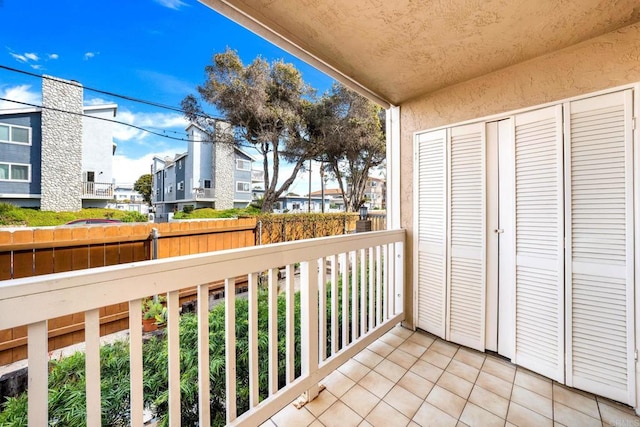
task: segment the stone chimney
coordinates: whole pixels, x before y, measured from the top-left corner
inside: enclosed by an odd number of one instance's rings
[[[55,78],[48,76],[44,76],[42,86],[42,127],[41,186],[41,209],[48,211],[79,211],[82,207],[82,134],[83,88],[79,83]]]

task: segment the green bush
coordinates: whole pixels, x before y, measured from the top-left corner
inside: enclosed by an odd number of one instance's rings
[[[67,358],[50,362],[49,391],[49,407],[50,425],[61,426],[75,426],[86,425],[85,353],[77,353]],[[129,350],[127,341],[101,347],[102,424],[106,426],[129,425]],[[181,316],[180,325],[182,426],[196,426],[198,422],[198,390],[197,317],[194,313]],[[166,336],[157,336],[145,343],[143,348],[144,372],[144,401],[154,412],[162,426],[168,426],[168,353]],[[225,425],[225,349],[224,304],[219,304],[209,314],[210,330],[209,339],[212,425]],[[236,303],[237,413],[245,412],[249,408],[248,363],[248,301],[244,298],[237,298]],[[258,340],[259,345],[260,399],[267,397],[268,384],[268,320],[268,305],[266,293],[261,292],[259,296],[259,325]],[[0,426],[23,426],[27,424],[27,397],[24,393],[18,397],[9,399],[3,404],[0,414]],[[280,296],[278,300],[279,334],[279,351],[280,355],[279,376],[280,386],[285,385],[285,341],[285,296]],[[296,331],[295,338],[296,354],[300,355],[299,312],[299,295],[296,295],[295,314]],[[300,361],[298,356],[295,363],[296,375],[300,375]]]
[[[49,408],[50,426],[86,426],[85,353],[77,353],[69,357],[50,363],[49,388]],[[101,370],[102,426],[122,426],[129,425],[130,384],[129,379],[129,342],[123,341],[101,347]],[[183,426],[198,426],[198,372],[197,317],[193,312],[180,316],[180,360],[181,418]],[[158,335],[143,344],[143,389],[145,405],[153,411],[161,426],[168,426],[168,350],[166,336]],[[209,312],[210,391],[211,395],[210,406],[213,426],[225,425],[226,380],[225,359],[225,304],[219,304]],[[249,384],[248,299],[236,298],[236,331],[237,413],[241,414],[249,409]],[[258,296],[258,337],[259,391],[260,401],[268,397],[268,294],[262,290]],[[0,426],[27,426],[27,395],[24,393],[15,398],[10,398],[0,406]],[[286,384],[285,336],[286,328],[286,297],[282,293],[278,298],[278,375],[279,389]],[[300,295],[296,292],[294,301],[295,359],[295,377],[301,374],[300,306]],[[327,356],[331,355],[331,335],[327,333]],[[341,288],[339,284],[339,325],[341,322]],[[330,304],[327,304],[327,318],[330,322]],[[327,291],[327,301],[331,300],[330,287]],[[337,341],[341,343],[341,327]]]
[[[132,222],[147,222],[148,220],[147,216],[136,211],[126,211],[124,215],[122,215],[119,219],[123,222],[131,223]]]

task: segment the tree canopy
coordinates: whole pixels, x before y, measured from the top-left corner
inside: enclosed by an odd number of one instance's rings
[[[228,49],[213,56],[211,64],[205,67],[206,77],[204,84],[196,87],[201,100],[215,107],[236,130],[235,138],[216,138],[217,143],[251,144],[262,156],[262,167],[264,171],[264,195],[262,201],[262,212],[271,212],[277,199],[292,185],[299,171],[303,170],[307,161],[311,159],[327,163],[325,170],[338,181],[348,211],[357,210],[363,202],[369,171],[385,161],[384,127],[381,108],[355,92],[336,83],[327,94],[318,99],[314,97],[314,91],[303,81],[300,73],[295,67],[280,60],[270,63],[259,57],[247,65],[243,64],[236,51]],[[216,121],[205,114],[198,98],[190,94],[181,103],[187,118],[213,135],[217,134]],[[282,161],[294,165],[288,177],[280,177]]]
[[[339,184],[347,211],[357,211],[365,201],[366,186],[370,171],[385,162],[386,150],[382,109],[372,102],[353,91],[339,84],[334,84],[331,90],[309,109],[308,120],[308,130],[311,141],[322,149],[321,160],[326,164],[325,169]]]
[[[206,102],[216,107],[224,117],[240,134],[241,139],[254,146],[262,156],[262,165],[264,172],[264,194],[262,211],[271,211],[277,198],[290,187],[306,160],[316,157],[318,153],[317,147],[310,144],[306,138],[305,110],[310,106],[309,97],[313,92],[303,81],[300,73],[295,67],[280,60],[270,64],[260,57],[256,58],[252,63],[244,66],[236,51],[229,50],[213,55],[212,63],[205,68],[207,78],[204,84],[197,87],[200,97]],[[189,95],[182,101],[182,106],[188,119],[209,131],[215,131],[212,127],[213,122],[204,113],[199,101],[194,95]],[[278,186],[282,159],[294,165],[289,176]]]
[[[148,204],[151,204],[152,184],[152,174],[144,174],[138,178],[134,185],[133,189],[138,192],[143,196],[143,200]]]

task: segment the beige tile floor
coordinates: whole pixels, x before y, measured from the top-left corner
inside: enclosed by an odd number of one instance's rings
[[[566,387],[495,356],[482,353],[444,341],[424,332],[413,332],[398,326],[344,364],[322,381],[326,388],[316,399],[298,410],[291,404],[263,424],[269,427],[292,427],[405,426],[591,426],[640,427],[640,421],[631,408],[594,395]]]

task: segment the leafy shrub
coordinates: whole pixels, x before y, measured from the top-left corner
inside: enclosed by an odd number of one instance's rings
[[[136,211],[126,211],[119,219],[123,222],[131,223],[132,222],[147,222],[148,220],[147,216]]]
[[[50,360],[49,390],[49,406],[50,426],[86,426],[85,355],[80,352],[58,361]],[[129,425],[129,406],[130,396],[128,343],[123,341],[101,347],[102,424],[106,426],[120,426]],[[181,407],[182,426],[198,426],[198,392],[197,315],[190,313],[180,317],[181,374]],[[161,426],[168,426],[168,352],[166,336],[156,336],[144,344],[143,351],[144,374],[143,379],[145,404],[155,412]],[[210,329],[209,339],[212,425],[225,425],[225,306],[221,304],[213,308],[209,315]],[[248,299],[238,298],[236,302],[237,413],[245,412],[249,408],[248,319]],[[266,293],[259,293],[259,385],[261,400],[267,396],[268,384],[268,303]],[[23,426],[27,424],[27,393],[14,398],[10,398],[1,406],[0,426]],[[278,301],[280,363],[279,368],[279,385],[284,386],[285,376],[285,299],[282,295]],[[300,314],[299,295],[295,297],[295,338],[296,354],[300,354],[299,318]],[[295,362],[296,375],[300,375],[300,357]]]

